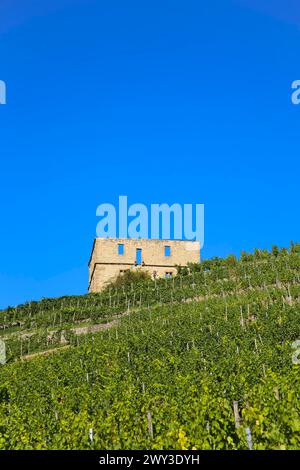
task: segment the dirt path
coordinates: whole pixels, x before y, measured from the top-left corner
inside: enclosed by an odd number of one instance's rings
[[[44,351],[34,353],[20,357],[20,360],[23,361],[34,359],[36,357],[43,356],[47,356],[53,353],[56,353],[67,349],[71,346],[70,345],[67,345],[59,347],[52,349],[51,349]]]

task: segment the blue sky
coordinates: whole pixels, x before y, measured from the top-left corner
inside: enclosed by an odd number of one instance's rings
[[[300,241],[299,202],[299,169],[300,107],[291,104],[291,83],[300,77],[300,9],[296,1],[228,0],[206,2],[192,1],[141,1],[51,0],[2,0],[0,8],[0,79],[7,83],[7,105],[0,106],[1,206],[0,256],[0,307],[46,296],[85,293],[87,288],[87,264],[96,227],[96,207],[103,202],[116,203],[119,195],[128,195],[129,203],[204,203],[206,208],[204,257],[269,247],[273,244],[287,246],[290,240]]]

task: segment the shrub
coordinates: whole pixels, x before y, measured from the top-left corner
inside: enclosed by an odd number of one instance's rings
[[[145,283],[150,281],[153,282],[151,277],[149,273],[145,271],[138,270],[134,271],[132,270],[128,270],[123,273],[119,274],[118,277],[107,285],[106,290],[113,288],[127,287],[133,284],[133,285],[138,284]]]

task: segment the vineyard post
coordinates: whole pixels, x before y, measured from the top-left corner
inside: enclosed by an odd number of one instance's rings
[[[243,314],[242,305],[240,305],[240,323],[243,329],[244,325],[244,319]]]
[[[151,438],[152,440],[153,438],[153,427],[152,416],[150,411],[147,412],[148,427],[148,431]]]
[[[252,438],[251,431],[249,427],[246,427],[245,429],[247,442],[248,448],[249,450],[253,450],[252,442]]]
[[[89,438],[91,443],[93,443],[93,428],[90,428],[89,431]]]
[[[238,405],[238,401],[233,401],[233,408],[235,421],[235,425],[237,429],[239,428],[241,423],[241,419],[239,413]]]

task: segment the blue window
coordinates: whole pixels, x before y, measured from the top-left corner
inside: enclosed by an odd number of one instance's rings
[[[119,255],[123,255],[124,253],[124,244],[118,244],[118,253]]]
[[[170,246],[165,246],[165,256],[169,257],[171,254],[171,250]]]
[[[136,263],[137,265],[141,265],[142,263],[142,249],[138,248],[136,250]]]

